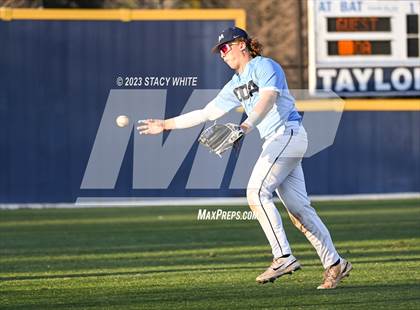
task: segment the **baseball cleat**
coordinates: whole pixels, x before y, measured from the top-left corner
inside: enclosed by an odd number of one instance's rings
[[[290,256],[283,258],[278,258],[273,260],[272,264],[268,267],[266,271],[257,277],[256,280],[259,283],[264,284],[268,282],[274,282],[278,278],[286,274],[291,274],[301,268],[300,264],[294,256],[290,254]]]
[[[337,287],[337,286],[344,277],[349,276],[350,271],[352,270],[352,266],[350,262],[349,262],[344,259],[340,259],[340,263],[338,265],[327,268],[324,273],[324,279],[322,284],[317,287],[317,289],[333,289]]]

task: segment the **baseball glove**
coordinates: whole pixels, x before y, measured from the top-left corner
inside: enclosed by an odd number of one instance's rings
[[[225,124],[215,124],[209,127],[202,132],[198,140],[201,144],[209,148],[211,152],[216,153],[220,158],[222,153],[237,145],[244,134],[243,130],[237,125],[230,123]]]

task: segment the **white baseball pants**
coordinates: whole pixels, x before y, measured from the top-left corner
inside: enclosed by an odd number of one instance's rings
[[[284,205],[294,225],[303,233],[316,250],[324,267],[328,267],[335,263],[340,257],[335,248],[328,230],[311,205],[307,195],[301,161],[308,145],[307,135],[303,126],[294,121],[288,123],[275,133],[269,136],[264,142],[262,152],[253,169],[247,188],[247,199],[251,209],[255,214],[271,246],[274,259],[292,253],[285,233],[280,215],[273,201],[273,192],[276,191]]]

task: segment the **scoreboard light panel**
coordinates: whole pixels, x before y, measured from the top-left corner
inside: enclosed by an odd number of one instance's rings
[[[377,96],[392,95],[404,96],[420,95],[420,52],[419,27],[420,2],[407,0],[361,0],[357,1],[343,0],[308,0],[309,52],[309,86],[313,93],[317,90],[332,90],[347,96],[379,95]]]

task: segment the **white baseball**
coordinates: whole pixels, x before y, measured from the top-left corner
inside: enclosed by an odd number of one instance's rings
[[[126,127],[129,123],[129,118],[125,115],[121,115],[116,118],[116,122],[117,126],[123,128],[121,127]]]

